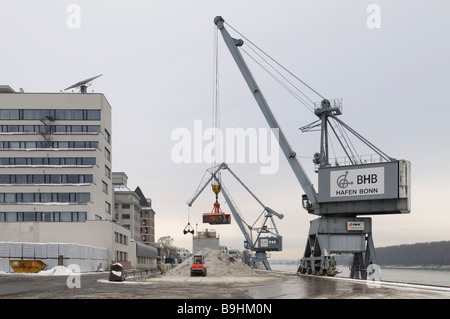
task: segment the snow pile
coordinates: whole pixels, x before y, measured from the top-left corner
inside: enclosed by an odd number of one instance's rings
[[[56,266],[48,270],[42,270],[39,272],[38,273],[39,275],[54,276],[66,276],[73,275],[74,273],[72,270],[66,267],[62,266]]]
[[[205,248],[196,254],[202,254],[205,258],[205,263],[207,270],[207,277],[198,276],[190,277],[190,268],[192,264],[192,257],[186,260],[172,269],[162,276],[143,279],[139,282],[161,282],[175,284],[191,283],[216,284],[245,284],[258,283],[270,280],[280,280],[281,276],[276,276],[265,274],[261,274],[257,272],[252,268],[224,252]]]
[[[220,276],[243,277],[253,276],[258,275],[255,270],[222,251],[213,250],[206,248],[197,253],[204,255],[206,268],[207,268],[207,276]],[[189,258],[174,268],[167,272],[167,276],[190,276],[190,268],[192,264],[192,258]]]

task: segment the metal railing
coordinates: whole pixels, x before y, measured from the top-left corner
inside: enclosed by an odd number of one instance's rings
[[[378,154],[370,154],[366,155],[362,155],[353,157],[351,161],[348,157],[342,157],[332,158],[331,157],[329,161],[331,166],[339,166],[356,165],[360,165],[378,163],[382,163],[387,161],[384,158]]]

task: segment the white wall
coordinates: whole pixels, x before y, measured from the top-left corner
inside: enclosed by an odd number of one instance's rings
[[[52,242],[65,243],[74,243],[105,248],[107,249],[108,264],[115,258],[115,250],[127,251],[131,262],[135,265],[135,260],[130,257],[135,256],[134,249],[134,243],[131,242],[129,230],[110,221],[103,220],[101,221],[89,221],[77,223],[73,222],[50,222],[46,223],[42,222],[0,223],[0,242],[6,241],[15,242],[31,242],[48,243]],[[128,237],[128,245],[119,244],[114,242],[114,232],[118,232]]]

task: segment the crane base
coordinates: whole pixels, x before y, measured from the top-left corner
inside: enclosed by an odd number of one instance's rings
[[[299,269],[301,273],[317,275],[333,275],[335,268],[335,263],[332,254],[354,254],[354,259],[350,277],[366,279],[367,275],[367,269],[370,264],[376,264],[375,250],[372,235],[372,220],[368,217],[322,217],[311,221],[305,252],[300,265]]]

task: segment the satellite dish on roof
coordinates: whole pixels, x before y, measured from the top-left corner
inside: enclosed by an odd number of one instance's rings
[[[71,89],[79,87],[80,89],[80,93],[87,93],[87,87],[90,86],[92,81],[101,76],[103,75],[101,73],[100,75],[93,77],[87,79],[79,82],[65,89],[65,91]]]

